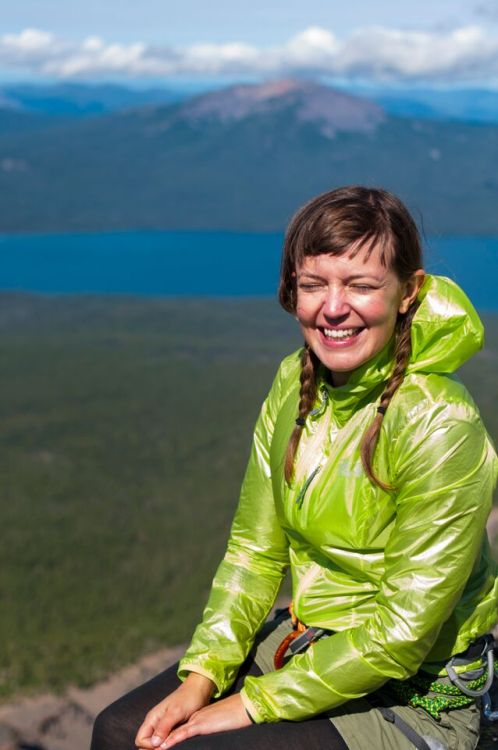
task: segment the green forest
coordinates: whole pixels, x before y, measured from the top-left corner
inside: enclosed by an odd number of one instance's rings
[[[8,293],[0,294],[1,481],[0,512],[2,543],[0,550],[0,696],[46,688],[59,690],[69,683],[88,685],[146,652],[187,641],[201,613],[213,573],[222,554],[250,446],[252,425],[281,358],[301,344],[296,324],[270,299],[213,299],[70,296],[51,297]],[[497,390],[498,317],[487,317],[487,347],[460,372],[477,401],[492,437],[498,438]]]

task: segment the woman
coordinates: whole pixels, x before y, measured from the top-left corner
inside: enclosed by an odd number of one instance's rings
[[[498,582],[484,533],[497,469],[495,454],[470,395],[451,373],[482,346],[482,325],[466,297],[451,281],[424,275],[418,231],[404,205],[384,190],[348,187],[319,196],[301,209],[291,222],[285,240],[280,289],[280,304],[298,319],[305,341],[304,348],[283,361],[256,425],[253,447],[227,550],[215,578],[204,616],[178,669],[169,670],[109,707],[96,721],[93,750],[132,748],[135,735],[138,748],[168,748],[185,740],[190,748],[379,748],[475,748],[480,718],[474,701],[450,683],[445,665],[456,654],[456,670],[475,678],[471,684],[478,692],[486,678],[481,662],[488,647],[482,639],[496,621]],[[293,619],[281,615],[263,627],[289,564],[293,581]],[[313,643],[294,655],[287,647],[291,637],[302,629]]]

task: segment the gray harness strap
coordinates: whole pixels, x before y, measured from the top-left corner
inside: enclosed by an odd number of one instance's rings
[[[418,750],[431,750],[430,746],[427,743],[414,729],[390,708],[379,706],[378,709],[385,720],[395,725]]]
[[[289,648],[292,654],[295,655],[304,651],[314,642],[325,636],[330,634],[330,631],[321,628],[313,627],[309,627],[299,636],[291,642]]]

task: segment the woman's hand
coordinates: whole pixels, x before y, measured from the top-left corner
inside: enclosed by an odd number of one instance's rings
[[[161,745],[161,750],[166,750],[187,739],[199,735],[204,735],[242,728],[251,725],[251,721],[245,709],[239,694],[235,694],[227,698],[218,701],[199,710],[192,714],[189,720],[170,733],[166,740]]]
[[[135,742],[138,748],[145,750],[151,750],[160,746],[170,734],[173,728],[188,721],[194,713],[208,705],[215,686],[213,682],[205,676],[191,672],[187,677],[184,683],[162,701],[153,707],[147,714],[144,721],[138,731]]]

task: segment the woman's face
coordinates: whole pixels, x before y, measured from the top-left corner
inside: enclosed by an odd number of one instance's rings
[[[331,371],[334,385],[338,386],[346,384],[351,372],[379,353],[393,335],[398,314],[406,312],[416,296],[423,281],[424,274],[422,270],[416,271],[409,282],[402,283],[393,271],[382,264],[379,248],[374,247],[368,259],[366,249],[362,248],[354,258],[348,252],[340,256],[326,255],[308,256],[296,270],[297,294],[296,316],[300,324],[305,340],[321,362]]]

